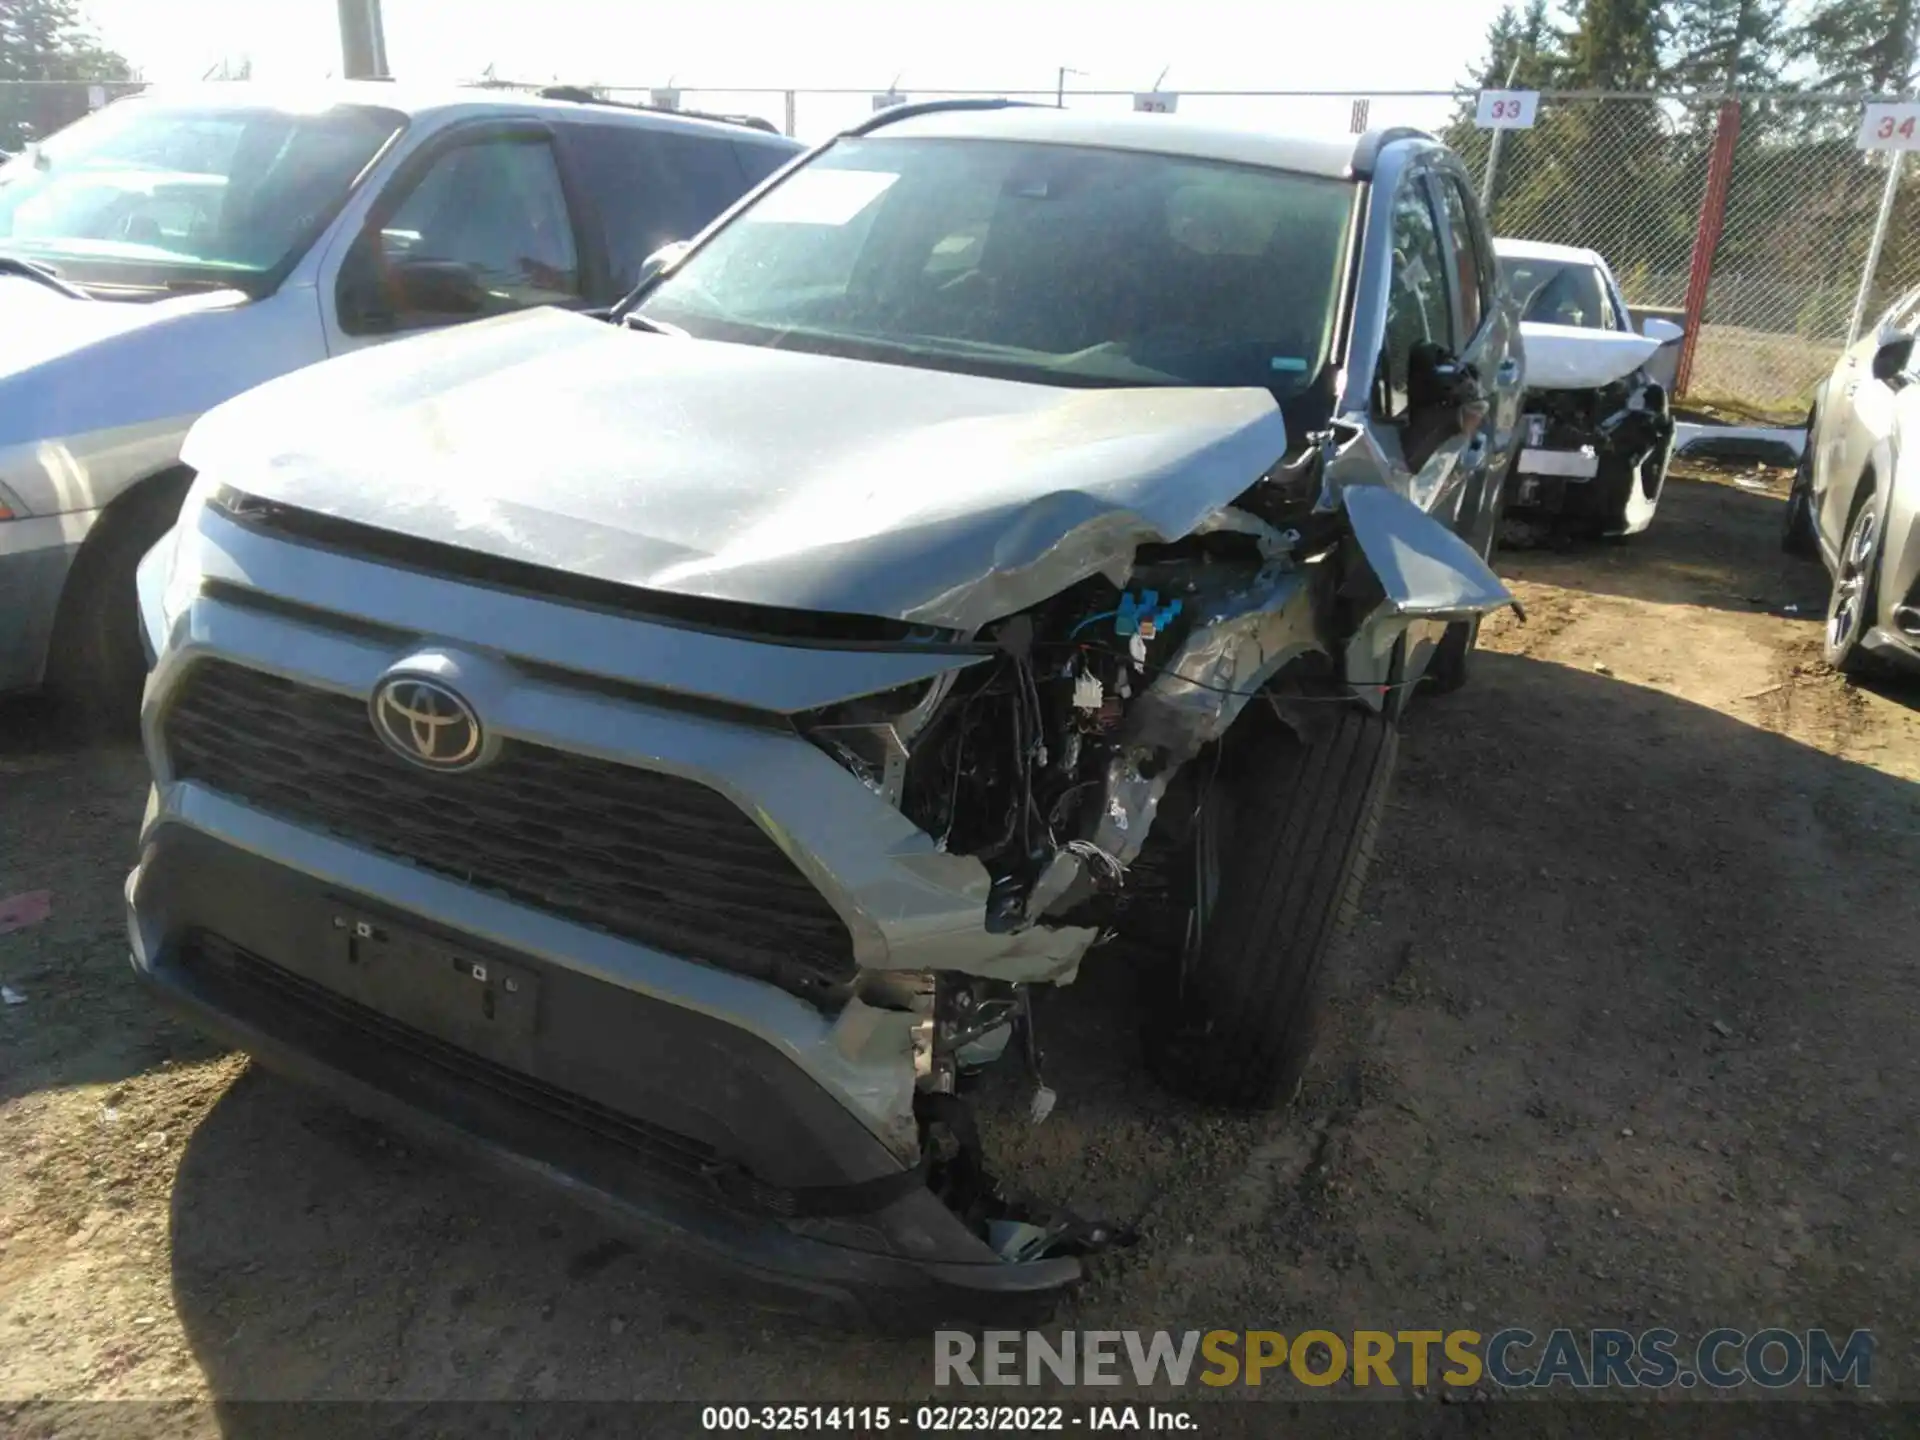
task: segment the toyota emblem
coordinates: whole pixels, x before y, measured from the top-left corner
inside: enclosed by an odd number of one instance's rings
[[[434,680],[404,674],[385,677],[374,689],[370,702],[371,721],[376,734],[386,746],[407,760],[430,770],[453,771],[470,767],[481,759],[483,736],[479,720],[470,705],[457,692]]]

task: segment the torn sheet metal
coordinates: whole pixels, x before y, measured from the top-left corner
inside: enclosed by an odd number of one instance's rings
[[[1196,602],[1208,607],[1181,647],[1130,705],[1120,743],[1104,775],[1102,810],[1087,841],[1106,856],[1105,864],[1129,865],[1137,858],[1156,819],[1159,804],[1179,769],[1206,745],[1222,737],[1264,684],[1302,654],[1328,648],[1311,595],[1313,576],[1309,568],[1278,562],[1261,569],[1244,588]],[[1035,914],[1069,910],[1094,888],[1086,857],[1064,850],[1055,855],[1033,889],[1028,909]]]
[[[1520,327],[1525,355],[1525,383],[1528,389],[1575,390],[1598,389],[1635,373],[1660,349],[1661,342],[1636,334],[1538,322],[1523,322]]]
[[[279,380],[210,412],[188,438],[187,462],[247,493],[434,541],[651,590],[793,609],[875,615],[966,631],[1044,600],[1094,572],[1121,583],[1135,547],[1183,538],[1286,453],[1285,423],[1266,389],[1060,387],[778,349],[644,335],[555,310],[538,310],[356,354]]]
[[[1379,581],[1392,611],[1403,616],[1451,620],[1486,614],[1515,604],[1512,594],[1469,544],[1393,489],[1383,485],[1349,485],[1343,490],[1343,502],[1354,537]]]

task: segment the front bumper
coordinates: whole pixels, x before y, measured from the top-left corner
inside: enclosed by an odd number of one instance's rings
[[[96,512],[84,511],[57,515],[0,520],[0,692],[35,688],[42,680],[50,640],[66,578]]]
[[[328,973],[334,920],[342,911],[385,916],[377,903],[273,864],[182,824],[155,831],[127,885],[135,971],[160,1000],[189,1022],[355,1109],[565,1193],[625,1227],[703,1251],[736,1275],[751,1299],[825,1320],[893,1329],[1038,1319],[1080,1275],[1074,1259],[1011,1264],[999,1260],[845,1110],[779,1053],[741,1030],[520,953],[508,955],[460,934],[445,937],[462,952],[509,965],[538,985],[541,1025],[508,1064],[465,1034],[461,1045],[352,1002]]]
[[[1558,520],[1635,531],[1646,528],[1661,490],[1673,442],[1674,427],[1665,394],[1657,386],[1643,385],[1639,391],[1645,409],[1625,409],[1625,395],[1618,386],[1599,392],[1528,391],[1523,401],[1523,443],[1508,471],[1503,488],[1503,512],[1528,520]],[[1612,429],[1600,423],[1612,411]]]
[[[143,979],[196,1023],[366,1109],[457,1139],[618,1214],[702,1246],[818,1308],[882,1320],[987,1318],[1047,1304],[1080,1275],[1074,1259],[1008,1264],[948,1211],[917,1176],[914,1028],[919,1012],[849,1000],[831,1012],[763,979],[687,958],[419,857],[309,822],[238,770],[180,770],[167,726],[203,667],[238,667],[358,708],[395,663],[429,650],[463,656],[463,692],[505,744],[693,781],[729,802],[798,868],[844,921],[860,971],[957,969],[1016,981],[1069,974],[1093,933],[1064,927],[994,935],[983,927],[988,878],[978,860],[939,852],[931,839],[779,717],[954,668],[951,655],[767,643],[574,605],[298,543],[208,510],[181,532],[185,584],[173,585],[153,556],[141,570],[143,622],[157,655],[143,702],[143,730],[156,781],[128,894],[135,964]],[[340,904],[539,978],[542,1018],[527,1050],[490,1058],[374,1007],[352,1008],[318,947]],[[608,1137],[659,1130],[712,1156],[708,1172],[660,1179]],[[235,754],[300,750],[284,716],[256,711],[221,716]],[[436,806],[372,788],[355,793],[479,844]],[[302,784],[351,786],[359,773],[322,760],[295,775]],[[239,956],[245,979],[275,981],[272,995],[206,956]],[[590,1111],[590,1125],[546,1116],[552,1104]],[[539,1089],[539,1125],[525,1111],[527,1087]]]

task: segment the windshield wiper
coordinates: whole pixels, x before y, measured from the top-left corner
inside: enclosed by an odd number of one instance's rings
[[[51,269],[17,256],[0,255],[0,274],[11,274],[34,280],[70,298],[80,300],[91,300],[92,296],[59,278]]]
[[[630,311],[618,317],[620,323],[626,327],[651,333],[679,338],[687,338],[687,332],[680,328],[644,316],[635,311]]]

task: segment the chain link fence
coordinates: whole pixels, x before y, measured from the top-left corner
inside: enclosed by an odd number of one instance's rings
[[[1497,233],[1595,248],[1612,263],[1631,306],[1660,311],[1686,308],[1698,246],[1711,237],[1700,275],[1705,284],[1686,396],[1693,402],[1787,421],[1804,413],[1812,386],[1831,369],[1846,342],[1890,157],[1856,148],[1860,103],[1781,96],[1745,98],[1736,103],[1643,97],[1543,96],[1535,129],[1507,134],[1493,173],[1491,219]],[[1920,236],[1920,191],[1904,197],[1870,291],[1870,316],[1920,276],[1910,240]],[[1709,170],[1717,138],[1729,149],[1731,161],[1715,238],[1710,219]],[[1457,127],[1451,137],[1477,175],[1486,176],[1491,132]]]
[[[1747,96],[1732,104],[1698,97],[1544,93],[1532,129],[1496,133],[1473,125],[1473,97],[1440,91],[1405,94],[1220,92],[1179,96],[1181,116],[1304,133],[1407,124],[1443,134],[1486,190],[1495,234],[1593,248],[1609,259],[1632,307],[1698,323],[1685,398],[1699,405],[1785,421],[1804,413],[1810,390],[1845,346],[1890,162],[1902,157],[1857,149],[1860,100],[1786,95]],[[682,89],[676,99],[682,109],[753,117],[806,140],[822,139],[873,112],[874,94],[848,90]],[[0,83],[0,151],[15,150],[139,86]],[[1920,284],[1920,181],[1907,174],[1897,190],[1885,245],[1867,291],[1867,324],[1902,292]],[[1127,93],[1068,91],[1064,103],[1077,110],[1121,114],[1133,105]],[[1053,102],[1055,92],[913,91],[911,100],[993,96]],[[1710,181],[1717,138],[1731,161],[1720,207]],[[650,87],[596,87],[609,100],[648,103],[659,97]],[[1686,316],[1690,295],[1701,314]]]

